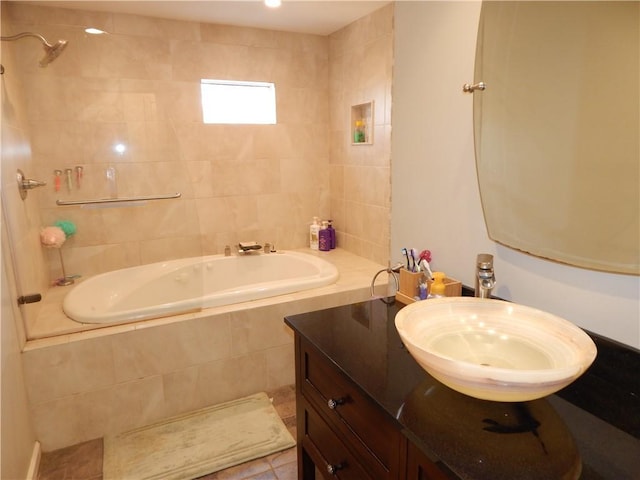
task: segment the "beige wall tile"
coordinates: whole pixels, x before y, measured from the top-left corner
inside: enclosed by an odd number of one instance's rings
[[[113,351],[116,381],[123,382],[152,375],[161,375],[229,356],[231,341],[228,316],[224,315],[220,317],[206,320],[194,320],[153,328],[147,328],[126,334],[114,336]]]
[[[84,435],[87,428],[85,424],[86,420],[79,415],[78,407],[77,403],[81,396],[77,396],[72,398],[66,398],[62,400],[54,400],[49,402],[31,406],[32,417],[38,439],[44,452],[51,451],[63,446],[67,446],[76,444],[80,438],[91,438]]]
[[[113,14],[113,29],[109,32],[125,35],[130,35],[152,37],[162,39],[171,38],[187,40],[199,40],[200,36],[200,29],[198,24],[191,22],[173,20],[157,18],[151,18],[135,15]]]
[[[267,378],[266,357],[264,352],[257,352],[237,357],[233,357],[201,365],[198,374],[198,389],[200,401],[207,405],[219,403],[242,397],[257,392],[266,390],[268,386]]]
[[[295,384],[295,364],[291,361],[294,357],[294,346],[292,340],[290,343],[269,349],[266,353],[268,384],[268,389],[273,389],[288,385]]]
[[[26,382],[29,398],[32,405],[38,404],[45,401],[100,388],[113,383],[116,376],[114,369],[114,358],[110,340],[106,338],[99,338],[56,346],[42,350],[35,350],[24,352],[23,361]]]
[[[232,355],[239,355],[274,347],[293,343],[293,339],[289,328],[284,324],[282,320],[288,310],[288,306],[278,305],[232,313],[230,322],[233,342]]]
[[[179,371],[168,373],[163,375],[164,406],[166,415],[176,415],[203,407],[207,405],[199,395],[198,384],[199,366],[193,366]]]
[[[163,417],[165,413],[163,400],[162,379],[159,375],[121,384],[111,388],[94,390],[32,406],[32,412],[38,438],[43,450],[47,452],[113,433],[117,433],[150,423]]]
[[[174,259],[197,257],[203,255],[202,246],[202,239],[200,235],[193,235],[186,237],[180,237],[178,236],[169,238],[155,239],[141,242],[141,263],[146,264],[164,261]]]
[[[114,434],[153,423],[174,414],[166,407],[163,377],[159,375],[154,375],[126,383],[118,384],[108,395],[104,395],[105,399],[111,397],[105,404],[105,410],[108,414],[106,428],[101,432],[97,430],[92,438],[98,438],[106,433]]]

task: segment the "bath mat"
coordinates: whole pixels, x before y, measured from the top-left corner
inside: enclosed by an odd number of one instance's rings
[[[211,473],[294,446],[295,442],[264,392],[206,408],[166,420],[162,422],[104,438],[103,480],[186,480]]]

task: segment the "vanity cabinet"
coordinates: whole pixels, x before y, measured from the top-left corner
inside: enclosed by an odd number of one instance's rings
[[[640,352],[593,335],[599,351],[593,366],[573,383],[554,395],[527,402],[491,402],[473,398],[450,389],[426,373],[406,350],[396,330],[394,320],[403,305],[373,300],[285,317],[285,324],[292,328],[295,338],[298,480],[341,479],[370,480],[547,480],[560,478],[637,479],[640,471],[640,409],[638,375],[640,368]]]
[[[406,475],[406,480],[450,480],[457,477],[452,473],[446,475],[441,468],[433,462],[418,449],[413,443],[409,442],[408,445]]]
[[[409,443],[397,424],[379,407],[327,357],[303,338],[296,334],[295,346],[296,352],[296,386],[298,449],[298,479],[303,480],[314,480],[318,471],[325,479],[384,480],[399,480],[406,479],[437,480],[450,478],[441,474],[436,466],[416,450],[408,458],[407,451]],[[406,471],[409,459],[411,471]]]

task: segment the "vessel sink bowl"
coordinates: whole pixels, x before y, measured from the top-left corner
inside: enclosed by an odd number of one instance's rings
[[[433,377],[454,390],[480,399],[496,401],[525,401],[543,397],[562,389],[583,374],[595,359],[597,351],[595,344],[585,332],[571,322],[546,312],[522,305],[499,300],[468,297],[452,297],[431,299],[410,304],[399,311],[395,318],[395,326],[405,346],[418,364]]]

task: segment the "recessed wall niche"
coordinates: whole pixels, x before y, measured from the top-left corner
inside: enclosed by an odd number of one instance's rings
[[[352,145],[373,145],[373,127],[374,123],[373,114],[373,99],[372,101],[352,106],[351,107],[351,141]]]

